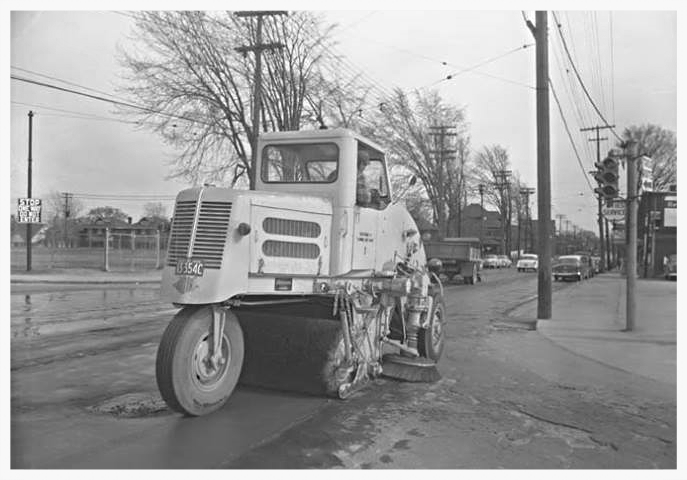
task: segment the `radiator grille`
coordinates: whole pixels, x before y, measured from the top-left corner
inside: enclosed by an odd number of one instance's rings
[[[263,252],[266,256],[295,258],[312,259],[318,258],[320,254],[320,249],[317,244],[288,242],[271,240],[268,240],[263,243],[262,248]]]
[[[312,238],[320,237],[321,229],[318,223],[306,221],[286,219],[272,217],[268,217],[263,220],[263,230],[267,233],[288,236]]]
[[[191,250],[191,258],[202,260],[205,268],[214,269],[220,269],[227,236],[232,206],[232,202],[210,201],[202,201],[197,222],[195,236]],[[174,266],[178,260],[187,258],[192,234],[196,207],[196,201],[177,202],[174,216],[167,265]]]
[[[179,201],[176,203],[172,223],[171,232],[167,256],[167,265],[172,266],[176,265],[178,259],[184,259],[188,257],[188,251],[192,233],[196,207],[196,200],[189,201]]]

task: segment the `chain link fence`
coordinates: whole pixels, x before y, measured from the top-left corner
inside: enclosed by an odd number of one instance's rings
[[[159,233],[146,235],[129,233],[107,232],[103,235],[93,236],[90,247],[79,247],[69,248],[38,245],[32,246],[32,270],[38,271],[53,269],[88,268],[110,271],[141,271],[162,268],[167,251],[163,248]],[[26,269],[26,246],[11,246],[11,271],[22,271]]]

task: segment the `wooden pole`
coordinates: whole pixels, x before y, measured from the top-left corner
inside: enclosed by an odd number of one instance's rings
[[[626,151],[627,183],[627,226],[626,249],[626,331],[634,331],[636,322],[636,284],[637,262],[637,198],[636,143],[631,143]]]
[[[29,111],[28,116],[29,120],[28,143],[28,174],[27,195],[30,200],[32,196],[32,120],[34,115],[33,111]],[[31,272],[32,266],[32,224],[27,222],[26,229],[26,270]]]
[[[551,215],[550,150],[549,99],[548,66],[548,24],[546,11],[537,11],[535,15],[536,23],[535,33],[536,45],[536,97],[537,119],[537,167],[538,213],[538,236],[539,258],[538,281],[538,298],[537,319],[550,319],[552,315],[551,247]]]

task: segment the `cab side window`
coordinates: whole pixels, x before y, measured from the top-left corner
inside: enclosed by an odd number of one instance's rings
[[[381,209],[385,208],[390,202],[390,198],[385,170],[383,160],[379,158],[373,158],[365,151],[360,151],[358,156],[356,194],[356,200],[358,205],[362,207]]]

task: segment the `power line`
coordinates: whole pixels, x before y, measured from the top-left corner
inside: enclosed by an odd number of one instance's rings
[[[612,114],[613,120],[615,123],[615,105],[614,72],[614,48],[613,25],[613,12],[609,10],[609,19],[610,41],[610,51],[611,73],[611,92]]]
[[[336,33],[340,34],[350,29],[354,26],[358,24],[367,19],[373,15],[374,15],[380,12],[378,11],[373,11],[348,24],[350,25],[346,26],[338,32]]]
[[[568,70],[565,66],[561,56],[559,56],[561,47],[557,48],[556,49],[552,43],[552,49],[556,63],[560,73],[566,95],[574,113],[579,128],[582,128],[586,123],[584,113],[581,107],[585,102],[578,101],[577,93],[575,89],[576,85],[570,75]],[[594,155],[588,142],[583,142],[584,149],[589,157]]]
[[[110,97],[114,99],[119,100],[125,102],[126,100],[106,92],[82,85],[73,82],[58,78],[53,76],[38,72],[24,68],[11,65],[11,69],[18,70],[27,73],[52,80],[54,80],[64,84],[79,88]]]
[[[42,113],[41,116],[51,116],[63,118],[70,118],[88,120],[93,120],[110,121],[127,124],[133,124],[137,125],[146,124],[154,124],[150,122],[140,121],[131,121],[113,117],[108,117],[90,113],[53,107],[42,104],[30,103],[15,101],[11,101],[11,104],[19,106],[26,106],[35,108],[39,108],[51,111],[65,113],[74,115],[64,115],[48,113]]]
[[[449,80],[458,75],[468,72],[472,71],[480,67],[488,64],[517,52],[525,49],[534,45],[535,44],[525,44],[518,47],[507,51],[503,53],[480,62],[469,67],[457,67],[462,69],[456,72],[450,74],[443,80]]]
[[[463,69],[450,74],[441,80],[427,86],[430,87],[442,82],[450,80],[461,74],[469,72],[499,79],[506,82],[522,86],[531,89],[536,90],[536,87],[519,82],[510,80],[483,72],[474,71],[480,67],[488,64],[534,45],[535,44],[526,44],[496,56],[495,56],[469,67],[456,67]],[[447,65],[455,66],[453,64],[442,62]]]
[[[610,126],[609,122],[605,118],[599,109],[589,93],[584,83],[574,62],[573,61],[562,31],[562,27],[555,12],[552,12],[555,20],[556,20],[557,29],[566,53],[573,69],[580,84],[585,94],[599,116],[606,126]],[[617,139],[621,141],[622,139],[612,127],[611,132],[615,135]]]
[[[587,172],[584,167],[574,142],[571,133],[564,115],[563,110],[556,92],[552,82],[549,77],[549,84],[555,100],[559,110],[559,112],[569,139],[574,151],[576,158],[581,169],[584,177],[593,193],[594,189],[588,177]]]
[[[172,118],[179,119],[194,123],[202,124],[208,126],[212,126],[212,124],[205,122],[178,115],[170,114],[162,111],[156,110],[126,102],[123,102],[95,95],[90,94],[48,83],[22,77],[11,74],[9,78],[19,81],[73,94],[126,107],[143,111],[151,114],[155,114]]]

